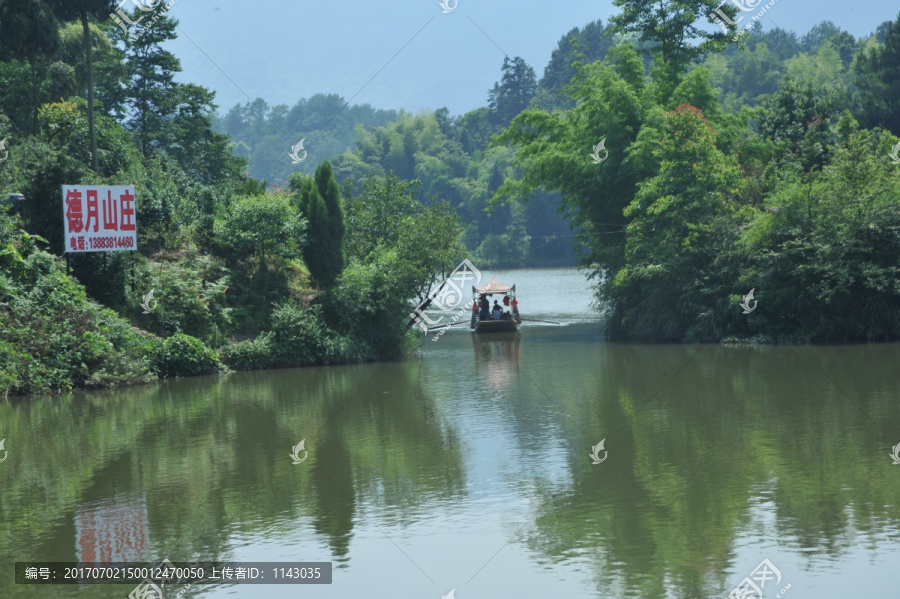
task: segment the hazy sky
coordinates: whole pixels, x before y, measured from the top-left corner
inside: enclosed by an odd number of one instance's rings
[[[338,93],[354,103],[368,103],[376,107],[415,110],[446,106],[456,115],[486,104],[487,90],[498,80],[504,55],[524,57],[540,77],[559,38],[573,27],[618,13],[610,0],[459,0],[455,9],[444,15],[438,0],[252,0],[175,0],[168,13],[180,21],[179,39],[168,47],[181,59],[184,72],[178,79],[200,84],[216,91],[221,113],[235,104],[261,97],[270,104],[293,104],[316,93]],[[896,0],[857,2],[842,0],[777,0],[762,20],[765,29],[777,26],[803,34],[822,20],[830,20],[857,37],[870,34],[880,22],[896,19],[900,5]]]

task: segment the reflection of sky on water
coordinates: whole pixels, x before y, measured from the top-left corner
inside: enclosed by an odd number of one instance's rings
[[[476,371],[476,381],[483,382],[498,398],[506,396],[513,385],[517,384],[518,372],[520,360],[519,349],[520,336],[518,332],[510,334],[473,335],[474,359]]]

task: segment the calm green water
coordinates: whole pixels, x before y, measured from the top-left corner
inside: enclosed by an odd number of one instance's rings
[[[562,321],[563,326],[525,325],[517,336],[477,338],[466,329],[450,331],[403,363],[283,370],[184,380],[125,390],[0,403],[0,434],[9,457],[0,464],[0,597],[125,598],[134,585],[28,586],[11,584],[14,561],[125,558],[147,560],[332,561],[335,567],[332,586],[193,586],[184,597],[440,598],[455,588],[455,599],[724,597],[767,558],[782,574],[762,589],[769,599],[790,583],[787,599],[900,598],[900,469],[888,455],[900,438],[900,345],[792,347],[653,346],[606,343],[591,309],[588,283],[574,268],[490,273],[518,286],[523,316]],[[288,454],[304,438],[309,459],[295,466]],[[607,460],[592,465],[591,448],[604,438]]]

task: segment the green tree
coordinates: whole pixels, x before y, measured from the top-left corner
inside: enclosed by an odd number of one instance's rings
[[[30,104],[27,109],[23,109],[20,93],[4,94],[3,110],[13,117],[29,115],[31,134],[36,134],[38,130],[38,109],[45,100],[42,85],[50,57],[59,45],[59,21],[45,2],[5,2],[0,5],[0,58],[7,60],[11,58],[24,60],[28,65],[27,69],[17,68],[15,64],[4,65],[7,77],[15,72],[15,78],[23,82],[27,81],[30,88]]]
[[[419,182],[402,180],[392,173],[388,173],[384,178],[373,178],[366,181],[360,194],[346,196],[347,213],[346,218],[347,225],[346,242],[348,260],[366,261],[371,253],[380,245],[385,244],[392,246],[398,242],[400,222],[407,216],[417,214],[423,206],[415,200],[415,189],[422,186]]]
[[[640,60],[634,50],[622,44],[614,54],[615,64],[603,63],[581,65],[569,91],[577,106],[564,113],[548,113],[536,110],[527,110],[514,119],[509,128],[498,136],[493,145],[509,144],[516,149],[514,164],[521,173],[520,178],[507,180],[492,198],[492,203],[517,198],[531,198],[536,191],[561,192],[560,210],[570,214],[578,235],[577,240],[585,245],[584,263],[613,273],[621,267],[624,251],[622,232],[627,222],[622,212],[633,200],[637,181],[655,173],[657,166],[653,151],[658,146],[664,124],[662,113],[646,96],[643,78],[634,77],[640,68]],[[599,166],[590,159],[591,149],[602,140],[609,154]]]
[[[569,84],[577,72],[573,64],[577,61],[587,64],[604,60],[609,52],[615,45],[615,38],[608,27],[599,19],[580,28],[576,27],[561,37],[552,53],[539,84],[539,92],[549,93],[553,101],[561,107],[570,108],[572,103],[563,93],[564,87]],[[541,108],[548,108],[541,104]]]
[[[857,87],[856,102],[856,113],[863,127],[882,127],[900,136],[900,14],[897,20],[886,25],[883,29],[884,41],[882,45],[864,50],[858,55],[853,67],[854,81]]]
[[[514,117],[527,108],[535,94],[537,83],[534,69],[530,66],[519,56],[511,60],[506,56],[503,61],[501,80],[494,84],[488,95],[488,102],[491,113],[492,120],[495,126],[504,127],[508,125]]]
[[[214,103],[214,93],[201,86],[190,84],[177,84],[172,108],[173,114],[166,124],[170,134],[171,142],[167,148],[167,152],[174,157],[185,172],[204,183],[210,183],[237,176],[247,161],[231,153],[227,136],[213,130],[213,117],[216,107]]]
[[[167,148],[173,141],[166,122],[172,117],[179,100],[178,86],[174,81],[174,75],[181,71],[180,60],[170,52],[162,48],[162,44],[176,38],[177,21],[167,16],[163,16],[139,37],[120,36],[126,48],[126,66],[128,73],[128,91],[126,102],[131,115],[124,125],[132,133],[143,155],[148,157],[154,150]],[[137,18],[137,10],[132,17]]]
[[[786,72],[789,76],[811,82],[817,82],[824,85],[839,82],[844,78],[843,67],[841,56],[830,40],[826,40],[816,49],[815,53],[808,54],[804,52],[785,61]]]
[[[291,188],[294,193],[294,200],[300,212],[308,222],[308,236],[303,251],[303,258],[311,276],[322,289],[329,288],[344,268],[344,234],[345,230],[344,215],[339,188],[334,178],[330,162],[326,161],[317,167],[315,176],[294,175],[291,179]]]
[[[820,176],[809,182],[796,175],[784,174],[780,185],[765,200],[765,209],[742,234],[750,260],[742,282],[765,291],[766,310],[751,321],[756,331],[775,341],[802,342],[846,342],[897,339],[900,334],[900,266],[897,261],[900,226],[900,180],[896,167],[883,157],[897,140],[886,131],[859,130],[855,122],[842,117],[840,127],[842,134]]]
[[[767,32],[759,34],[764,36],[763,40],[768,46],[781,60],[785,60],[797,54],[801,50],[796,33],[787,31],[777,27],[765,31]]]
[[[602,296],[611,303],[613,317],[611,327],[613,335],[654,341],[713,340],[719,335],[718,324],[709,318],[728,295],[722,289],[731,280],[720,273],[727,270],[727,259],[720,258],[736,239],[734,198],[739,191],[739,166],[733,157],[726,156],[716,148],[714,132],[700,110],[692,106],[683,105],[667,115],[667,134],[659,151],[660,169],[656,176],[642,182],[634,200],[624,213],[631,221],[627,227],[626,266],[601,286]]]
[[[803,173],[809,173],[825,164],[834,138],[829,122],[840,106],[840,99],[832,87],[786,76],[780,84],[777,93],[760,98],[761,115],[759,122],[760,135],[772,142],[780,153],[779,163],[793,163]]]
[[[459,131],[459,142],[467,153],[471,154],[477,151],[483,151],[489,143],[493,134],[493,127],[491,123],[491,110],[485,106],[471,111],[459,117],[457,127]]]
[[[613,5],[622,9],[621,14],[613,16],[610,20],[617,32],[637,33],[639,41],[644,43],[654,56],[654,70],[659,91],[658,99],[663,100],[667,98],[691,63],[712,52],[721,52],[727,45],[727,34],[718,29],[712,32],[699,28],[698,23],[704,20],[710,22],[719,4],[718,0],[614,0]],[[738,8],[725,3],[720,9],[733,20]],[[730,34],[735,31],[735,25],[727,25]],[[695,45],[696,39],[701,41]]]
[[[756,40],[755,36],[750,38],[746,50],[729,54],[713,55],[707,58],[702,64],[711,71],[713,84],[720,89],[729,109],[739,110],[740,105],[756,106],[758,96],[776,92],[779,80],[784,76],[786,60],[770,49],[767,41]]]
[[[800,38],[800,45],[803,51],[810,52],[816,49],[821,44],[840,32],[840,30],[833,22],[826,20],[814,26],[804,35]]]
[[[326,288],[330,287],[343,270],[345,263],[344,245],[345,225],[345,217],[338,185],[335,179],[330,161],[326,160],[317,167],[314,178],[317,191],[322,200],[323,211],[319,220],[322,229],[319,241],[321,247],[319,251],[321,259],[318,270],[318,274],[314,275],[319,284]]]
[[[96,136],[94,124],[94,83],[91,33],[89,23],[89,17],[101,19],[105,17],[115,9],[116,3],[111,0],[48,0],[54,11],[61,20],[80,20],[83,30],[84,50],[86,58],[87,73],[88,114],[91,144],[92,167],[95,173],[99,172],[99,166]]]
[[[95,94],[95,109],[120,121],[124,118],[127,72],[124,62],[124,53],[107,34],[104,27],[94,22],[89,24],[91,34],[94,90]],[[83,46],[83,32],[80,22],[71,22],[62,24],[60,31],[60,44],[55,56],[58,62],[51,66],[50,79],[55,82],[57,76],[52,71],[53,66],[64,64],[73,70],[74,84],[70,93],[53,92],[49,94],[52,102],[76,93],[87,98],[88,78],[88,68]]]
[[[223,220],[216,222],[215,235],[220,245],[229,248],[231,257],[240,260],[253,255],[260,263],[269,255],[275,255],[287,258],[295,257],[304,243],[307,223],[294,210],[288,198],[283,194],[269,193],[238,198],[232,202]]]

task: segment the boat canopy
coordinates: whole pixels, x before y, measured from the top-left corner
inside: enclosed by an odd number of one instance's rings
[[[487,294],[515,292],[516,287],[515,285],[507,286],[496,278],[492,277],[487,284],[479,288],[473,287],[473,293],[483,294]]]

